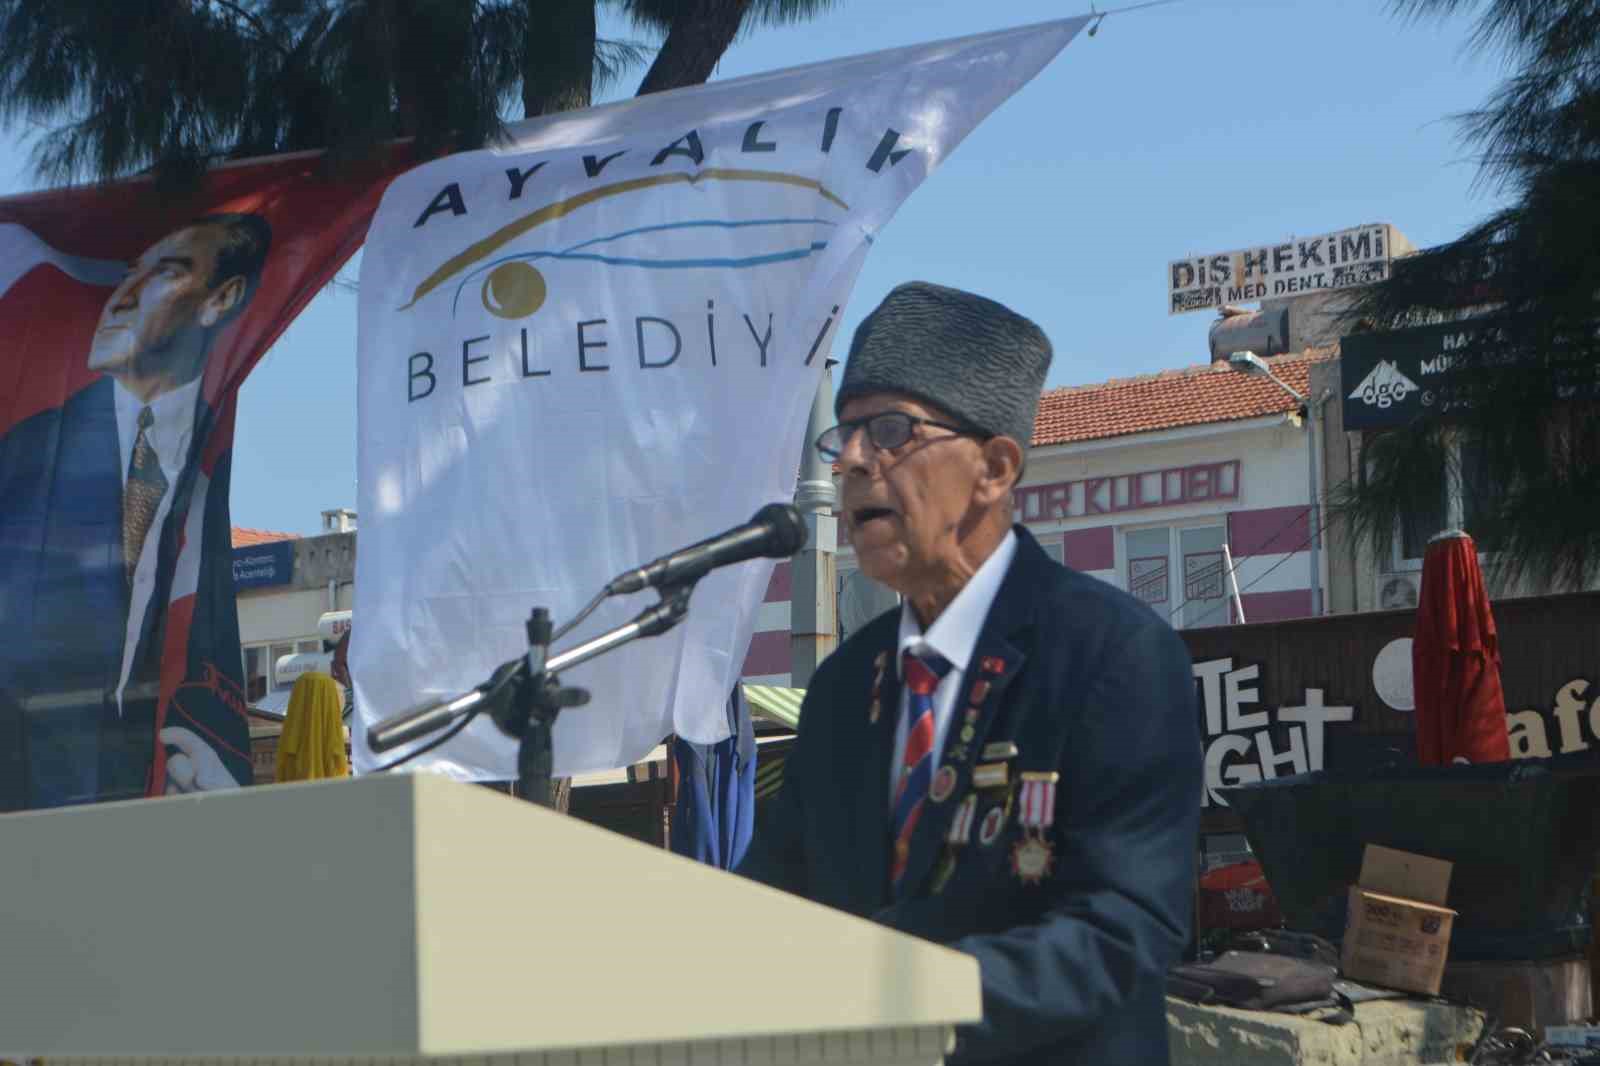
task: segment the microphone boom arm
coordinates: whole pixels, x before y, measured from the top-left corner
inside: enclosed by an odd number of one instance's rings
[[[563,705],[582,705],[589,696],[581,690],[561,690],[555,674],[588,661],[640,638],[660,635],[675,627],[687,614],[693,581],[662,588],[660,601],[639,613],[634,619],[562,653],[546,658],[537,678],[529,676],[529,665],[542,657],[542,648],[535,643],[539,636],[549,634],[547,614],[540,633],[542,608],[536,608],[529,624],[530,652],[501,665],[489,681],[459,695],[392,716],[368,729],[368,747],[376,753],[389,750],[451,725],[466,715],[481,713],[487,702],[498,726],[509,735],[522,737],[526,748],[530,732],[546,732]],[[526,730],[528,723],[544,726],[538,730]],[[537,791],[537,782],[525,782]]]

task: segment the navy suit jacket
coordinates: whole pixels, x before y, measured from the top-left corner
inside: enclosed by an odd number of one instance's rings
[[[955,768],[958,784],[948,800],[926,803],[912,841],[905,892],[897,903],[890,895],[888,783],[900,693],[895,666],[899,611],[888,612],[855,634],[819,667],[805,695],[797,742],[785,765],[784,784],[738,872],[779,888],[973,955],[981,965],[983,1023],[959,1029],[953,1063],[1071,1063],[1152,1066],[1169,1061],[1163,979],[1190,939],[1202,779],[1202,751],[1190,658],[1179,636],[1149,608],[1108,584],[1051,561],[1027,530],[1017,525],[1018,549],[974,649],[944,745],[943,764]],[[952,872],[939,883],[948,830],[986,745],[1010,741],[1018,749],[1007,770],[1013,786],[1024,771],[1059,772],[1053,828],[1054,871],[1038,884],[1023,883],[1011,870],[1010,849],[1021,837],[1015,795],[999,838],[984,846],[976,827],[991,808],[1007,806],[1005,789],[980,790],[972,839],[954,851]],[[870,722],[869,699],[879,654],[888,653],[878,721]],[[954,749],[968,706],[977,706],[976,736],[963,753]]]
[[[154,729],[166,611],[184,522],[195,483],[197,455],[211,416],[199,403],[190,455],[175,486],[173,502],[161,530],[155,579],[120,714],[115,700],[122,669],[130,596],[124,568],[121,521],[123,476],[112,380],[104,376],[56,408],[20,422],[0,440],[0,638],[0,811],[144,796],[155,749]],[[226,478],[221,478],[221,505],[226,507]]]

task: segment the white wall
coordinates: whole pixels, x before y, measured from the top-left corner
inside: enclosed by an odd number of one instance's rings
[[[241,591],[237,598],[241,643],[246,645],[303,638],[316,638],[318,618],[326,611],[327,593],[325,589],[269,589]]]

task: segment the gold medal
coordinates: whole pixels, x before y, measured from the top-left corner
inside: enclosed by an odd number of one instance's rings
[[[975,728],[970,724],[965,724],[961,730],[960,737],[962,744],[970,744],[975,736]]]
[[[1053,866],[1053,849],[1049,842],[1041,836],[1026,835],[1012,847],[1011,862],[1013,871],[1021,882],[1031,885],[1038,884],[1051,873]]]

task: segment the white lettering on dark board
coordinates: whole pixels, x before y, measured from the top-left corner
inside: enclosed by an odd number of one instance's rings
[[[1329,723],[1348,723],[1354,720],[1355,707],[1326,704],[1324,689],[1307,687],[1302,703],[1274,708],[1260,703],[1261,664],[1235,666],[1232,657],[1195,662],[1191,668],[1199,691],[1205,745],[1203,806],[1227,806],[1217,790],[1279,777],[1321,770],[1325,767],[1326,727]],[[1274,714],[1279,729],[1273,735]]]

